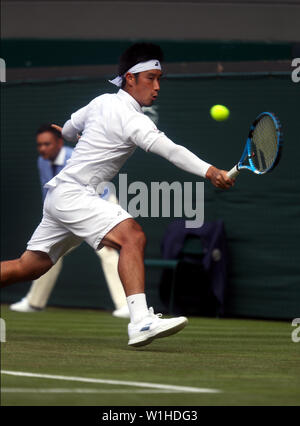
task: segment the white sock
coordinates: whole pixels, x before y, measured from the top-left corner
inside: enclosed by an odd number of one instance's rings
[[[145,293],[139,293],[137,294],[131,295],[127,297],[127,301],[129,309],[131,322],[134,323],[138,322],[140,320],[144,317],[148,315],[148,310]]]

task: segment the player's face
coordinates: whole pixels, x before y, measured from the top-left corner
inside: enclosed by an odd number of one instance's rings
[[[136,100],[141,106],[151,106],[156,99],[158,95],[160,88],[160,79],[162,75],[162,71],[153,69],[148,71],[140,72],[136,79],[135,74],[128,73],[126,80],[128,81],[126,87],[128,91]]]
[[[55,159],[63,145],[63,141],[61,138],[57,138],[53,133],[49,132],[45,132],[38,134],[36,140],[37,144],[37,148],[39,155],[43,157],[44,159],[52,161]]]

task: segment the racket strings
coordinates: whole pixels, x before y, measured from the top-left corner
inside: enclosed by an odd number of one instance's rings
[[[254,130],[252,135],[251,146],[251,155],[249,160],[256,169],[261,172],[265,171],[271,167],[277,155],[278,147],[277,137],[277,133],[275,125],[272,119],[268,116],[264,116],[257,124]]]

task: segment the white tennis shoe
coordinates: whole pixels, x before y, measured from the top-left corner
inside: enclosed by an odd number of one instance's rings
[[[166,337],[176,333],[183,329],[188,323],[188,319],[185,317],[178,317],[167,319],[161,319],[162,314],[154,314],[153,308],[149,308],[149,314],[137,323],[128,323],[128,330],[129,340],[128,345],[136,347],[143,346],[151,343],[154,339],[159,338]]]

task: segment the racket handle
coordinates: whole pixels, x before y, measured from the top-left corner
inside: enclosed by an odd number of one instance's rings
[[[233,179],[240,173],[236,164],[227,174],[229,178]]]

